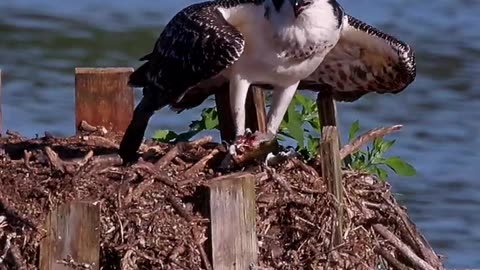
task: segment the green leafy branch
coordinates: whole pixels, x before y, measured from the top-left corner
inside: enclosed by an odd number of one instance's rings
[[[317,155],[320,141],[320,135],[318,131],[320,127],[317,104],[313,99],[297,93],[289,106],[279,129],[279,140],[284,140],[288,137],[296,142],[296,151],[302,155],[306,161],[311,160]],[[376,138],[371,145],[364,150],[360,150],[352,154],[346,158],[346,165],[354,170],[366,172],[374,174],[384,181],[388,176],[387,167],[400,176],[415,176],[416,172],[413,166],[404,161],[399,157],[395,156],[389,157],[385,157],[386,152],[389,151],[394,144],[395,140],[388,141],[383,138]],[[188,140],[200,132],[219,128],[218,113],[215,107],[203,109],[201,115],[201,119],[193,121],[189,126],[189,130],[178,134],[173,131],[167,130],[157,130],[152,138],[164,142],[175,142]],[[359,121],[355,121],[350,127],[349,132],[349,142],[356,138],[360,129],[360,125]]]
[[[389,177],[386,168],[391,169],[395,174],[402,176],[416,176],[416,171],[414,167],[397,156],[387,157],[384,156],[387,151],[395,144],[396,140],[386,140],[380,137],[381,138],[376,138],[371,146],[367,146],[366,150],[360,150],[350,155],[346,160],[346,165],[354,170],[366,172],[377,175],[381,180],[385,180]],[[349,142],[352,142],[356,138],[360,128],[359,120],[357,120],[350,126],[349,135]]]

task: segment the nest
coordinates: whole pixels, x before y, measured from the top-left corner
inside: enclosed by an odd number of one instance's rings
[[[38,269],[40,241],[45,235],[44,224],[47,214],[58,206],[76,200],[93,201],[101,206],[101,242],[100,267],[104,269],[212,269],[206,243],[209,220],[202,212],[205,201],[203,187],[211,179],[227,173],[216,169],[226,151],[208,137],[192,142],[174,145],[151,142],[142,145],[143,160],[131,166],[122,166],[121,161],[116,154],[120,137],[95,128],[81,135],[65,138],[48,136],[28,140],[13,132],[0,140],[0,269]],[[278,166],[266,167],[261,163],[253,163],[240,169],[256,175],[257,231],[259,250],[259,269],[380,269],[443,269],[441,261],[409,219],[404,208],[398,205],[387,184],[367,174],[349,171],[343,171],[345,204],[343,244],[334,245],[332,232],[337,223],[337,203],[328,192],[317,168],[296,159],[291,159]]]

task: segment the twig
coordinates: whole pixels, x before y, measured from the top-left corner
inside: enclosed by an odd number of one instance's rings
[[[349,155],[359,150],[362,146],[379,137],[382,137],[386,135],[400,130],[403,126],[401,125],[394,125],[396,126],[374,129],[366,132],[355,139],[355,140],[348,144],[342,147],[340,151],[340,158],[343,159]]]
[[[88,163],[89,160],[93,158],[94,154],[94,153],[91,149],[85,156],[84,158],[83,158],[79,161],[76,163],[80,166],[78,167],[83,167],[84,165]]]
[[[9,136],[16,139],[24,139],[24,137],[17,132],[12,130],[8,130],[7,129],[6,134]]]
[[[146,189],[154,183],[155,179],[153,178],[149,178],[149,179],[138,184],[137,186],[131,193],[127,194],[126,198],[124,200],[124,204],[127,205],[134,199],[140,197]]]
[[[271,177],[274,181],[278,183],[280,187],[286,191],[287,193],[292,194],[294,193],[291,186],[287,183],[283,177],[278,174],[272,169],[271,172]]]
[[[163,269],[163,264],[162,260],[157,259],[146,254],[138,250],[134,250],[135,253],[139,256],[145,259],[150,261],[161,265]]]
[[[199,250],[201,258],[203,262],[206,269],[209,270],[213,270],[213,268],[208,258],[207,254],[204,249],[202,243],[199,241],[193,228],[192,229],[191,231],[196,245]]]
[[[52,150],[49,146],[46,146],[45,148],[45,152],[49,160],[51,165],[57,170],[63,173],[65,173],[65,168],[63,164],[63,161],[59,158],[57,153]]]
[[[414,226],[406,214],[404,210],[400,208],[396,202],[393,203],[389,200],[383,196],[384,201],[386,201],[388,205],[394,209],[403,224],[411,239],[415,244],[426,261],[434,267],[438,268],[442,267],[438,257],[429,245],[428,248],[425,243],[429,244],[427,242],[423,237],[414,227]],[[394,202],[396,200],[393,198]]]
[[[137,163],[132,166],[138,169],[147,171],[149,174],[153,175],[154,179],[161,182],[166,185],[170,187],[175,188],[177,187],[176,183],[175,183],[168,178],[158,172],[158,170],[152,163],[143,161],[141,158]]]
[[[179,264],[178,263],[177,259],[179,255],[185,252],[185,246],[182,244],[184,243],[180,243],[176,245],[175,246],[168,257],[169,260],[177,264]],[[182,268],[184,267],[182,266],[181,266]]]
[[[212,141],[214,139],[210,136],[206,136],[204,137],[199,139],[191,142],[182,142],[178,143],[171,149],[161,158],[155,163],[155,167],[157,167],[157,169],[161,169],[167,165],[176,157],[182,152],[190,148],[194,148],[199,147],[208,143]]]
[[[320,190],[316,190],[307,188],[301,188],[293,186],[292,189],[293,189],[301,193],[308,194],[320,194],[324,193],[324,192]]]
[[[301,160],[297,159],[292,159],[293,164],[299,167],[304,171],[312,175],[313,176],[318,177],[316,178],[320,177],[319,173],[312,167],[308,165]]]
[[[29,169],[31,169],[31,167],[29,163],[30,161],[31,156],[32,158],[32,153],[30,151],[24,150],[24,160],[25,166]]]
[[[188,213],[182,205],[178,202],[176,198],[169,194],[167,194],[166,197],[167,200],[172,206],[183,218],[189,222],[192,222],[193,220],[192,216]]]
[[[110,155],[106,155],[96,156],[92,158],[91,164],[96,165],[98,165],[102,167],[115,166],[119,166],[123,164],[123,162],[121,158],[118,154],[108,154]]]
[[[179,165],[183,166],[187,166],[187,163],[180,158],[181,157],[176,156],[174,159],[175,162]]]
[[[167,165],[177,156],[178,156],[180,152],[181,144],[177,144],[172,148],[161,158],[155,163],[155,166],[158,168],[156,169],[161,169],[163,168]]]
[[[386,250],[382,248],[379,246],[375,247],[375,252],[381,255],[389,264],[389,266],[395,269],[400,270],[409,270],[409,268],[405,265],[400,262]]]
[[[79,126],[79,129],[82,131],[90,132],[94,132],[98,130],[98,128],[89,124],[89,123],[84,120],[82,120]]]
[[[392,233],[384,226],[380,224],[376,224],[373,226],[375,230],[393,245],[417,268],[415,269],[428,270],[434,270],[436,269],[419,257],[406,245]]]
[[[218,149],[214,149],[207,155],[201,159],[191,167],[185,171],[184,175],[188,177],[192,176],[203,169],[211,159],[213,159],[219,152],[219,150]]]
[[[94,146],[108,148],[113,148],[118,149],[119,147],[120,146],[116,143],[104,137],[92,135],[88,136],[84,136],[83,139],[86,143],[86,145],[90,146]]]
[[[202,146],[212,141],[213,139],[214,138],[210,136],[206,136],[197,140],[189,142],[187,144],[190,148],[194,148]]]
[[[121,242],[119,243],[123,244],[124,242],[124,227],[120,217],[117,212],[115,212],[115,216],[117,217],[119,225],[120,233]]]

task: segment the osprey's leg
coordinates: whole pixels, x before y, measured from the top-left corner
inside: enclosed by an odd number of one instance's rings
[[[237,137],[234,147],[230,149],[232,154],[240,155],[250,151],[254,151],[261,152],[262,145],[271,145],[267,142],[272,142],[276,134],[289,105],[298,87],[298,82],[285,88],[278,88],[274,89],[273,94],[272,106],[269,112],[267,126],[267,133],[265,134],[257,132],[252,135],[248,135]]]
[[[267,127],[267,132],[275,136],[277,132],[290,103],[292,99],[296,92],[299,82],[282,89],[277,88],[273,90],[272,102],[270,110],[268,114]]]
[[[230,82],[230,94],[229,92],[231,110],[235,128],[235,134],[237,138],[244,135],[245,131],[245,120],[246,116],[245,107],[246,100],[250,84],[248,81],[238,76],[234,76]]]

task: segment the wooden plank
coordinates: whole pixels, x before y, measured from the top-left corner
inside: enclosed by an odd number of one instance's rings
[[[253,131],[257,131],[266,132],[266,120],[265,101],[264,92],[261,88],[255,87],[251,87],[247,96],[245,107],[246,113],[246,120],[245,127],[249,128]],[[216,92],[215,98],[217,109],[219,116],[219,127],[222,140],[231,142],[235,140],[235,132],[234,123],[230,107],[230,103],[228,85],[225,85],[223,90]]]
[[[75,266],[86,265],[91,265],[88,269],[99,270],[99,258],[100,248],[99,244],[100,236],[100,207],[91,203],[83,202],[74,202],[59,207],[48,214],[45,224],[46,236],[42,240],[40,244],[40,253],[39,270],[68,270],[75,269]]]
[[[128,84],[128,77],[133,72],[133,68],[75,68],[75,78],[76,118],[76,127],[78,133],[78,128],[82,120],[84,120],[94,126],[103,126],[111,131],[121,132],[125,131],[133,115],[134,103],[134,96],[132,88]]]
[[[3,123],[2,106],[2,71],[0,68],[0,135],[3,131]]]
[[[212,264],[214,270],[238,270],[253,269],[257,264],[257,256],[258,252],[256,230],[255,178],[252,174],[244,173],[235,173],[210,180],[209,188],[210,218],[210,240]]]
[[[324,126],[322,133],[322,139],[320,144],[322,176],[328,187],[329,192],[333,194],[338,204],[337,207],[337,218],[338,222],[334,233],[334,245],[338,245],[342,243],[343,239],[342,234],[343,236],[343,190],[342,179],[341,162],[339,150],[339,144],[337,128],[333,126]]]

